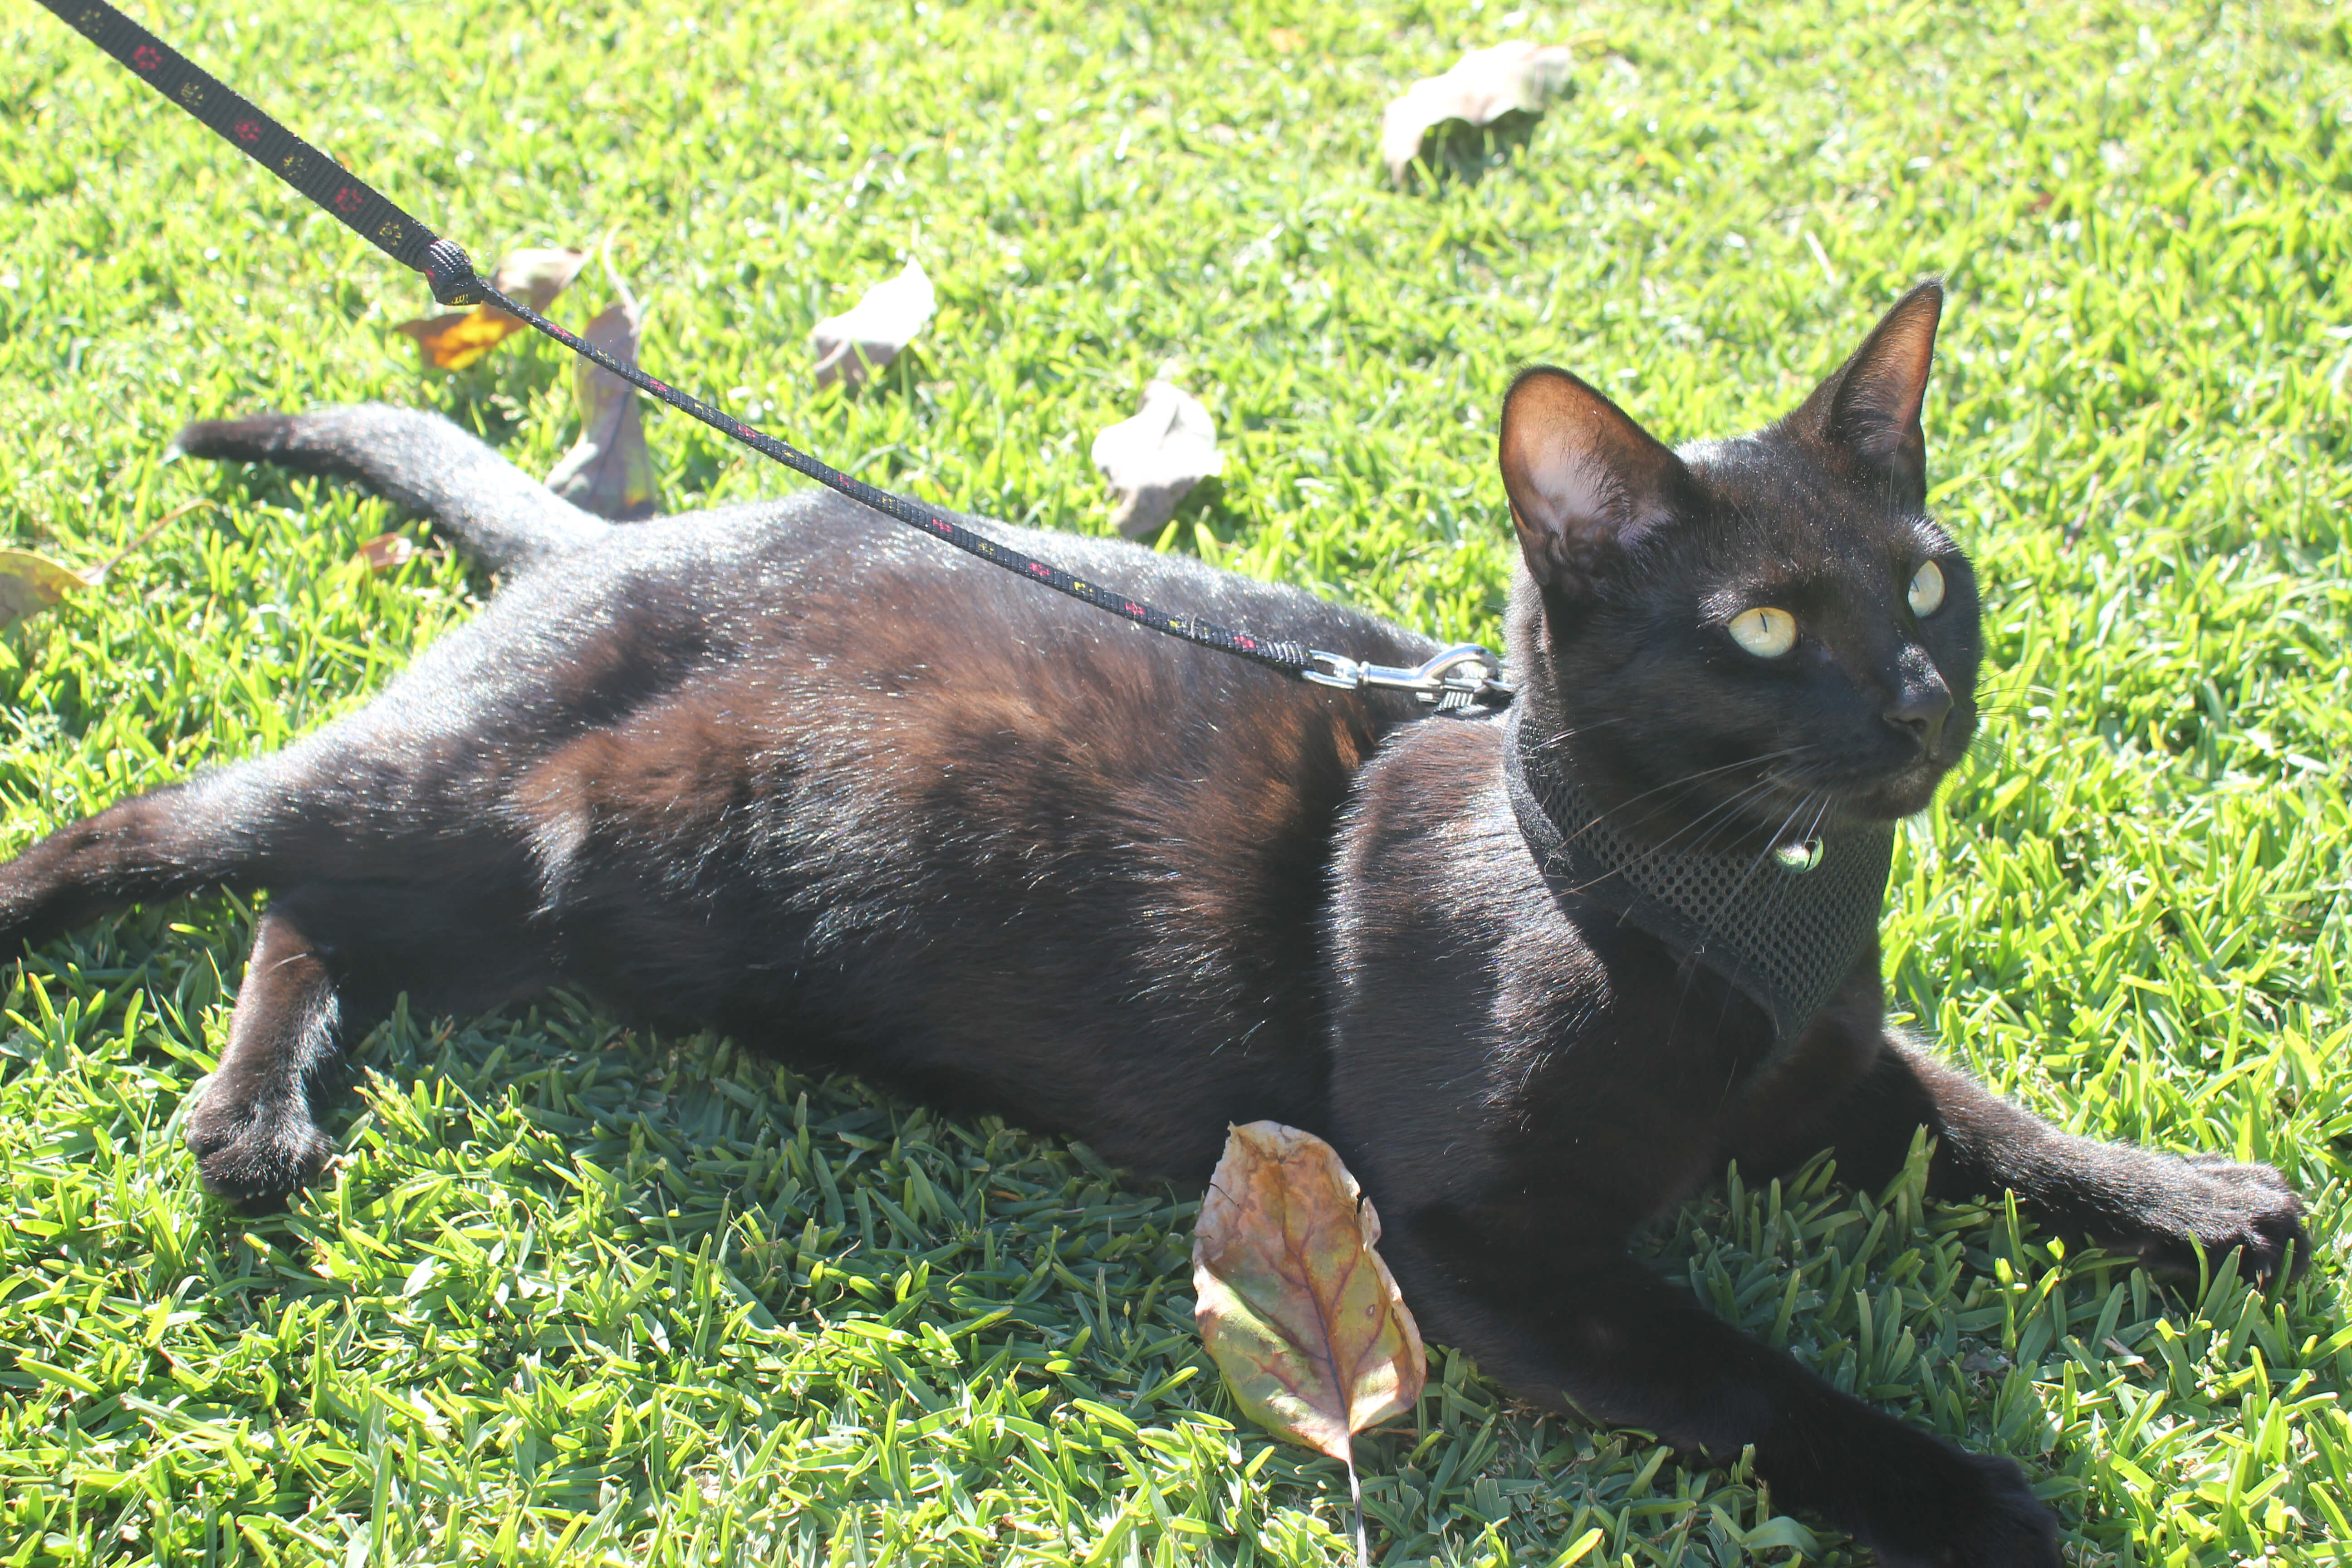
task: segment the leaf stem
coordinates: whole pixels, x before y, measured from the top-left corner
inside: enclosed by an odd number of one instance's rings
[[[196,510],[215,507],[212,500],[200,498],[187,502],[169,511],[99,567],[78,574],[90,587],[100,586],[108,576],[134,552],[150,542],[170,523]]]
[[[1349,1453],[1345,1459],[1354,1512],[1354,1541],[1357,1568],[1371,1568],[1360,1480],[1352,1458],[1353,1445],[1351,1434],[1349,1443]]]

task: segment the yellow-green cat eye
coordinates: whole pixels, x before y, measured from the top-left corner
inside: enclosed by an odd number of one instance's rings
[[[1787,654],[1796,640],[1796,624],[1790,613],[1778,608],[1759,606],[1744,611],[1730,620],[1727,626],[1732,637],[1744,649],[1760,658],[1776,658]]]
[[[1942,573],[1935,562],[1929,561],[1920,566],[1910,583],[1907,592],[1908,604],[1915,616],[1923,617],[1932,615],[1944,603],[1945,584]]]

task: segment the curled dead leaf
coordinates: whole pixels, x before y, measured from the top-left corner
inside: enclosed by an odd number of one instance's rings
[[[1352,1464],[1352,1435],[1412,1408],[1425,1379],[1425,1353],[1414,1321],[1375,1246],[1381,1233],[1377,1215],[1329,1144],[1309,1133],[1268,1121],[1233,1127],[1197,1222],[1194,1252],[1195,1315],[1207,1347],[1241,1407],[1271,1432]]]
[[[937,310],[934,287],[919,262],[910,259],[899,274],[870,288],[850,311],[819,321],[811,335],[817,360],[814,370],[815,384],[821,387],[838,380],[854,384],[887,364],[925,326]]]
[[[155,537],[165,526],[192,511],[215,505],[208,499],[186,502],[169,511],[100,566],[79,569],[68,568],[35,552],[0,548],[0,630],[58,604],[73,592],[101,586],[122,562]]]
[[[404,321],[395,328],[416,341],[424,359],[439,369],[457,370],[472,364],[525,325],[520,319],[486,303],[468,310]],[[509,253],[493,269],[490,281],[501,293],[519,300],[542,313],[574,279],[591,253],[550,247],[527,247]]]
[[[1146,384],[1139,413],[1098,433],[1091,447],[1091,459],[1109,482],[1116,500],[1112,522],[1126,537],[1141,539],[1167,524],[1184,498],[1202,479],[1223,474],[1223,460],[1217,447],[1215,426],[1204,405],[1169,382],[1156,379]]]
[[[1451,120],[1482,127],[1512,111],[1537,112],[1568,80],[1572,54],[1568,45],[1540,46],[1528,39],[1513,39],[1486,49],[1471,51],[1442,76],[1418,80],[1385,109],[1381,149],[1393,181],[1402,185],[1429,132]]]
[[[581,418],[580,437],[547,477],[548,488],[583,510],[614,521],[637,521],[654,515],[658,506],[657,489],[635,387],[582,356],[572,366],[573,390]],[[589,343],[625,364],[635,364],[642,322],[639,302],[614,279],[621,298],[604,308],[582,333]]]
[[[395,569],[412,560],[418,552],[415,540],[395,531],[377,535],[364,542],[355,552],[355,559],[367,564],[373,571],[380,573]]]

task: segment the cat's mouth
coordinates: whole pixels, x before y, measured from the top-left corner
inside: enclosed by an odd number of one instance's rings
[[[1804,742],[1706,763],[1678,777],[1629,776],[1610,766],[1624,755],[1615,748],[1594,748],[1580,755],[1571,768],[1606,816],[1634,839],[1712,854],[1798,853],[1827,834],[1881,827],[1925,810],[1965,749],[1971,722],[1948,729],[1933,746],[1907,746],[1907,755],[1888,756],[1889,746],[1857,753],[1818,742]]]
[[[1775,806],[1787,816],[1786,825],[1771,833],[1776,843],[1800,843],[1825,829],[1879,826],[1916,814],[1928,806],[1952,763],[1935,756],[1923,754],[1895,768],[1857,769],[1776,781],[1773,801],[1759,817],[1766,816]]]

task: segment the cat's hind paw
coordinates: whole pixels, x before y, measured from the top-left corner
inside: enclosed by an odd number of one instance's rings
[[[272,1204],[315,1180],[325,1168],[332,1149],[301,1100],[275,1100],[244,1104],[230,1103],[223,1095],[207,1092],[192,1114],[184,1142],[195,1156],[204,1186],[216,1196],[247,1205]]]

